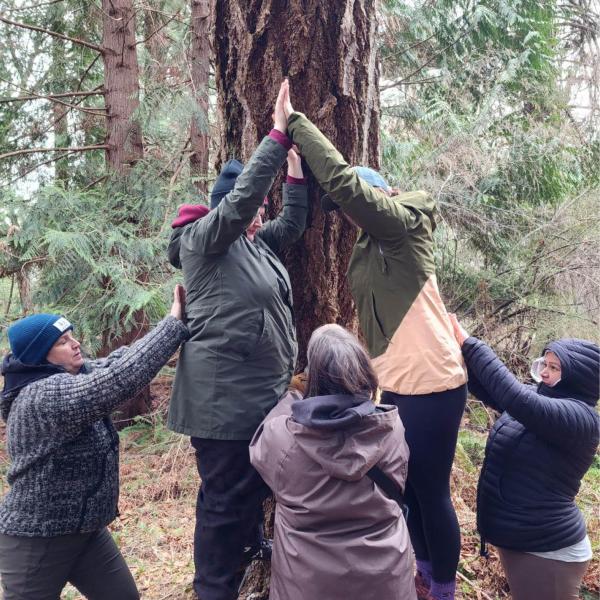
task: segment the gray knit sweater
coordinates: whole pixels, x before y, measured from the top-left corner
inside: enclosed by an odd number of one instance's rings
[[[7,423],[7,443],[11,464],[8,474],[10,489],[0,506],[0,532],[10,535],[32,537],[36,536],[47,537],[98,530],[111,522],[116,517],[119,488],[118,479],[118,436],[109,416],[114,409],[148,384],[188,335],[186,326],[173,317],[167,317],[143,338],[131,346],[118,349],[106,358],[87,363],[88,373],[75,375],[61,373],[33,382],[21,390],[13,401]]]

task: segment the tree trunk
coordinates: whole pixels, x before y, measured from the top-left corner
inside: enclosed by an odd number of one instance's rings
[[[165,25],[167,18],[164,5],[164,1],[158,2],[152,2],[153,10],[145,10],[144,15],[144,44],[148,54],[149,59],[146,66],[145,73],[147,79],[160,84],[164,83],[168,73],[168,66],[166,60],[166,53],[169,43],[166,33]]]
[[[52,67],[51,72],[51,79],[48,86],[48,92],[51,94],[61,93],[64,89],[65,83],[68,79],[65,66],[65,46],[64,42],[56,38],[52,38],[51,43],[52,47],[51,54]],[[59,148],[71,146],[68,133],[67,108],[61,104],[53,102],[52,107],[53,130],[54,136],[54,146]],[[56,161],[54,165],[55,171],[55,180],[60,183],[66,188],[69,180],[69,161],[67,157]],[[51,21],[51,29],[59,33],[65,33],[64,20],[57,18]]]
[[[303,112],[322,130],[351,163],[378,167],[379,123],[378,64],[376,58],[375,0],[293,0],[283,3],[267,0],[260,2],[243,2],[239,0],[218,1],[215,17],[216,82],[223,129],[218,163],[234,157],[246,162],[264,135],[271,129],[273,105],[282,79],[289,76],[294,107]],[[336,322],[357,331],[357,319],[345,273],[357,232],[351,225],[337,214],[323,214],[319,202],[321,192],[312,180],[309,184],[310,204],[309,227],[302,240],[286,253],[285,262],[292,279],[300,353],[299,369],[304,367],[306,345],[312,331],[321,324]],[[255,563],[239,598],[267,599],[269,571]],[[281,174],[271,193],[271,217],[281,208],[280,186]]]
[[[102,42],[105,78],[105,104],[107,112],[106,126],[107,130],[106,143],[109,147],[106,151],[107,164],[111,170],[124,174],[130,167],[143,157],[143,148],[141,128],[134,118],[134,113],[139,105],[139,72],[136,48],[135,27],[135,16],[132,0],[102,0],[103,22],[103,35]]]
[[[31,290],[30,267],[25,265],[15,273],[19,292],[20,301],[22,309],[22,314],[25,316],[33,312],[33,304]]]
[[[327,2],[316,0],[290,0],[286,3],[224,0],[219,2],[215,17],[216,82],[223,127],[219,163],[233,156],[246,161],[260,140],[271,128],[273,105],[282,79],[288,75],[295,109],[305,113],[328,137],[351,164],[360,164],[378,168],[379,123],[378,68],[376,53],[375,0],[338,0]],[[321,324],[335,322],[357,331],[357,319],[345,274],[357,231],[338,214],[323,214],[319,202],[321,192],[312,180],[309,185],[310,203],[309,227],[301,241],[288,251],[284,260],[292,278],[300,352],[300,369],[305,365],[304,353],[310,333]],[[278,212],[282,204],[278,184],[272,190],[271,217]]]
[[[210,0],[191,0],[191,34],[190,57],[192,90],[197,103],[197,109],[192,118],[190,134],[192,153],[190,157],[190,166],[191,174],[195,181],[195,185],[199,193],[203,195],[207,194],[208,154],[209,156],[208,95],[209,71],[211,49],[209,36],[210,30],[210,17],[211,11]]]
[[[104,70],[105,105],[107,112],[106,126],[107,130],[106,141],[107,147],[106,156],[108,170],[126,176],[132,166],[143,157],[143,144],[141,126],[135,119],[134,114],[139,105],[139,71],[136,47],[136,35],[135,14],[132,0],[102,0],[103,26],[102,46],[103,50]],[[120,427],[129,424],[134,416],[147,413],[151,407],[150,386],[142,390],[118,410],[113,417]],[[138,311],[135,315],[136,325],[118,338],[108,341],[107,332],[103,333],[103,347],[100,354],[104,355],[121,345],[128,344],[143,336],[148,330],[147,318],[143,311]]]

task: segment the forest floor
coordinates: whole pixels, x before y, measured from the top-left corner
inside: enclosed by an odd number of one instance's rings
[[[132,571],[143,600],[195,600],[191,585],[193,574],[192,545],[196,497],[198,484],[194,455],[187,437],[171,433],[165,428],[166,410],[171,384],[171,373],[158,377],[152,384],[154,411],[121,432],[121,493],[119,507],[121,516],[111,525],[111,530]],[[458,585],[464,599],[497,600],[510,598],[496,552],[490,547],[490,559],[479,558],[479,538],[476,531],[475,508],[477,479],[483,456],[487,428],[492,417],[477,402],[468,405],[460,435],[452,477],[453,496],[461,527],[462,546]],[[600,456],[587,474],[578,497],[579,506],[584,511],[595,556],[587,572],[581,598],[587,600],[600,597]],[[2,425],[0,432],[0,493],[6,492],[6,471],[8,466]],[[60,600],[80,600],[81,596],[72,588],[67,587]]]

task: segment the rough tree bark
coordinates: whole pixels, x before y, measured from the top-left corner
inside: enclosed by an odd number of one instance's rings
[[[104,62],[104,80],[106,117],[106,157],[108,170],[126,176],[131,167],[143,157],[143,144],[141,126],[135,119],[135,112],[139,105],[139,71],[136,47],[136,18],[132,0],[102,0],[103,35],[102,40],[102,54]],[[135,316],[136,325],[116,339],[108,340],[108,332],[103,332],[103,346],[100,354],[105,354],[122,345],[129,344],[143,336],[148,330],[148,321],[143,311],[138,311]],[[123,426],[129,422],[132,417],[147,413],[151,407],[150,388],[146,387],[115,413],[116,422]]]
[[[289,0],[285,2],[274,0],[220,0],[215,15],[215,64],[218,101],[223,127],[218,163],[232,157],[246,161],[260,140],[272,127],[271,113],[280,83],[284,76],[289,76],[294,107],[303,112],[327,135],[350,163],[378,167],[379,127],[378,65],[376,53],[375,0]],[[292,279],[300,353],[299,370],[305,366],[305,348],[311,332],[322,323],[337,322],[356,331],[357,319],[345,274],[357,231],[337,214],[323,214],[319,203],[320,191],[314,181],[309,182],[311,206],[308,228],[301,241],[288,251],[285,260]],[[267,599],[270,573],[267,565],[256,561],[240,594],[241,599]],[[271,195],[271,216],[277,213],[281,207],[280,184],[283,173],[274,185]]]
[[[105,105],[107,112],[106,159],[110,169],[119,173],[124,173],[143,156],[143,148],[141,128],[134,118],[134,113],[139,105],[139,72],[136,48],[135,25],[135,15],[132,0],[102,0],[103,30],[102,43],[105,79],[104,83],[105,95]]]
[[[163,83],[168,75],[168,66],[165,60],[169,43],[165,29],[167,18],[164,5],[164,1],[158,2],[154,1],[152,5],[155,10],[145,10],[144,15],[144,45],[147,51],[149,59],[147,62],[145,76],[154,82]]]
[[[261,138],[271,128],[273,104],[281,81],[285,75],[289,77],[294,108],[305,113],[332,141],[350,163],[378,167],[379,124],[378,65],[376,54],[376,31],[375,0],[338,0],[327,2],[317,0],[261,1],[222,0],[218,2],[215,17],[215,64],[219,106],[224,126],[218,162],[234,157],[247,160]],[[286,254],[286,263],[292,278],[301,356],[299,367],[304,367],[304,351],[311,332],[322,323],[336,322],[356,330],[357,320],[345,274],[356,233],[355,229],[337,214],[323,214],[319,202],[320,190],[312,180],[309,185],[311,208],[309,227],[301,241]],[[280,209],[280,185],[273,186],[271,216]]]
[[[195,184],[198,191],[202,196],[208,192],[207,185],[208,161],[209,156],[208,97],[209,69],[211,48],[209,35],[210,31],[211,0],[191,0],[191,34],[190,57],[192,90],[198,106],[191,123],[190,138],[192,153],[190,157],[190,169],[192,177],[196,178]]]
[[[56,94],[64,91],[65,80],[67,80],[65,65],[65,46],[64,42],[53,37],[51,41],[52,47],[51,53],[52,69],[52,78],[49,83],[48,90],[50,94]],[[52,113],[54,137],[54,147],[69,147],[70,143],[68,133],[67,108],[61,104],[54,102],[52,104]],[[69,177],[69,162],[68,157],[55,161],[55,180],[67,188]],[[64,21],[59,19],[55,19],[51,21],[51,29],[59,33],[65,33]]]

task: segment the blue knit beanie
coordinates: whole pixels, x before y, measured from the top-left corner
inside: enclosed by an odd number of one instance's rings
[[[360,166],[356,166],[354,169],[358,176],[369,184],[373,187],[389,190],[390,188],[384,178],[376,171],[368,167]]]
[[[73,329],[73,325],[65,318],[60,315],[52,314],[35,314],[19,320],[8,328],[7,333],[12,353],[21,362],[28,365],[38,365],[46,362],[46,356],[54,344],[65,332]]]
[[[222,199],[234,188],[237,177],[242,173],[244,165],[236,159],[231,159],[223,165],[221,172],[214,185],[211,191],[210,200],[210,206],[212,210],[217,207]]]
[[[389,190],[390,188],[384,178],[376,171],[368,167],[360,166],[356,166],[352,168],[360,178],[373,187]],[[331,212],[339,209],[339,205],[333,201],[329,194],[325,194],[321,199],[321,207],[324,212]]]

